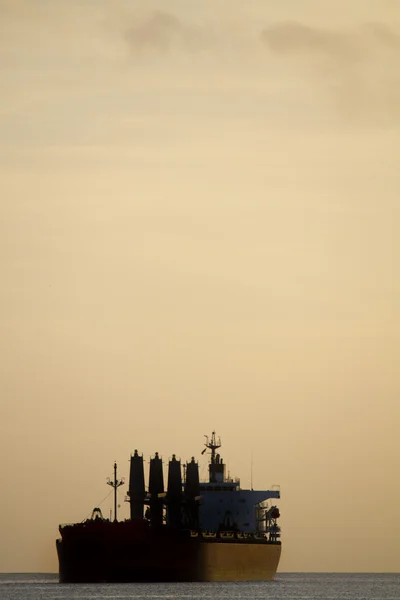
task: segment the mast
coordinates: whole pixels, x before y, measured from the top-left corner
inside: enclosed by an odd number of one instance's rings
[[[117,520],[117,488],[124,484],[124,477],[119,480],[117,478],[117,464],[115,461],[114,466],[114,478],[112,482],[109,477],[107,483],[107,484],[114,488],[114,522],[118,521]]]
[[[216,454],[216,450],[221,447],[221,440],[219,437],[217,440],[215,431],[213,430],[210,441],[208,436],[205,436],[206,438],[205,448],[202,452],[203,455],[207,449],[211,450],[211,458],[209,466],[209,481],[212,483],[224,481],[225,466],[219,454]]]

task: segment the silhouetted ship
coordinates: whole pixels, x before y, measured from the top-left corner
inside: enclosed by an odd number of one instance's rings
[[[263,491],[241,489],[239,480],[225,476],[225,465],[218,451],[222,444],[213,432],[202,453],[210,450],[209,479],[207,483],[200,483],[198,464],[193,457],[183,468],[184,474],[183,482],[180,462],[174,454],[169,462],[167,491],[164,490],[163,467],[157,452],[150,462],[148,492],[145,487],[143,460],[136,449],[130,460],[130,479],[127,500],[130,504],[130,520],[117,522],[117,489],[124,481],[117,479],[117,464],[114,465],[114,480],[107,482],[114,488],[114,520],[104,519],[99,508],[94,509],[91,518],[77,524],[59,525],[61,537],[56,543],[59,562],[60,583],[87,582],[231,581],[269,580],[274,578],[281,554],[280,529],[277,523],[279,509],[267,501],[281,497],[278,489]]]

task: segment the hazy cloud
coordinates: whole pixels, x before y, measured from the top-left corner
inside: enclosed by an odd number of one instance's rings
[[[343,32],[337,31],[331,31],[309,26],[302,23],[289,21],[273,24],[261,32],[261,40],[271,51],[277,54],[286,54],[286,55],[302,53],[334,53],[337,55],[345,53],[354,52],[351,42]]]
[[[321,53],[337,57],[367,58],[370,53],[374,54],[379,47],[385,47],[396,52],[400,52],[400,36],[383,23],[369,23],[359,27],[355,30],[339,29],[329,29],[310,26],[299,22],[286,21],[276,23],[261,31],[261,40],[272,51],[279,54],[306,53]]]
[[[353,118],[364,119],[375,117],[386,120],[398,119],[400,115],[400,77],[398,71],[400,55],[400,36],[386,25],[381,23],[369,23],[352,30],[348,29],[331,29],[314,27],[298,22],[286,21],[273,24],[261,32],[261,41],[273,56],[289,60],[296,71],[300,68],[309,84],[318,84],[333,100],[342,115]]]
[[[205,28],[188,24],[169,12],[158,11],[153,13],[145,19],[135,22],[126,32],[126,38],[132,51],[137,52],[141,52],[148,50],[164,53],[173,49],[195,52],[201,50],[207,46],[211,40],[210,33]]]

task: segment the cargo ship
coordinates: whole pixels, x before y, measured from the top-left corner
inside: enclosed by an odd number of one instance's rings
[[[194,457],[183,466],[174,454],[168,462],[167,488],[164,488],[163,463],[157,452],[150,460],[147,490],[145,484],[143,457],[136,449],[130,459],[129,489],[125,499],[130,505],[130,519],[117,521],[117,490],[125,482],[117,477],[117,465],[114,463],[114,478],[108,482],[114,491],[114,518],[104,518],[99,507],[94,508],[91,517],[80,523],[59,525],[60,537],[56,542],[59,565],[59,579],[61,583],[169,582],[199,582],[272,580],[276,574],[281,554],[280,528],[277,521],[280,515],[278,507],[273,502],[281,496],[278,488],[262,491],[241,488],[239,479],[232,479],[219,452],[221,442],[214,432],[206,440],[202,454],[209,451],[208,482],[200,482],[199,467]]]

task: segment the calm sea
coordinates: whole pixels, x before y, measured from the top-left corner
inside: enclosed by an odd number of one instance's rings
[[[215,600],[233,598],[251,600],[379,600],[400,600],[400,574],[297,574],[279,574],[274,582],[235,583],[131,584],[71,585],[59,584],[56,575],[44,574],[0,574],[0,600],[23,600],[112,599],[159,600],[168,599]]]

